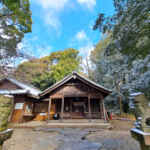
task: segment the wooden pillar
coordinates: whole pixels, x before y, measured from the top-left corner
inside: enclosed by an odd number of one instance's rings
[[[61,111],[61,119],[63,119],[64,106],[64,95],[62,98]]]
[[[102,100],[101,98],[99,103],[100,111],[100,119],[104,118],[103,117],[103,108],[102,104]]]
[[[50,116],[51,108],[51,100],[52,100],[50,96],[49,100],[48,113],[48,120],[50,120]]]
[[[70,117],[72,120],[72,98],[70,101]]]
[[[91,104],[90,100],[91,102],[90,95],[88,95],[88,106],[89,116],[91,120],[92,115],[91,114]]]
[[[104,118],[104,114],[103,103],[103,95],[100,95],[100,119]]]
[[[104,120],[107,121],[106,114],[107,113],[105,109],[104,101],[103,99],[102,105],[103,103],[103,108]]]
[[[107,121],[107,114],[104,103],[104,98],[102,94],[100,95],[101,97],[102,108],[104,120]]]

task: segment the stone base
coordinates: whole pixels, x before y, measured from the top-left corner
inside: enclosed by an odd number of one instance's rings
[[[146,133],[138,129],[134,128],[132,129],[131,130],[131,134],[133,138],[137,140],[140,144],[141,148],[141,150],[150,150],[150,133]]]
[[[2,146],[5,141],[10,138],[13,132],[13,129],[8,129],[2,132],[0,132],[0,150],[2,150]]]

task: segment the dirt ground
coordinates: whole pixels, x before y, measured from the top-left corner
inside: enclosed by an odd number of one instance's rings
[[[11,139],[7,140],[4,145],[4,150],[140,150],[139,145],[130,135],[130,134],[129,130],[133,127],[133,122],[125,121],[112,121],[111,124],[112,122],[113,129],[109,130],[90,128],[83,129],[75,128],[66,128],[62,129],[54,128],[43,127],[29,128],[19,128],[14,129],[14,133]]]
[[[133,125],[135,121],[131,121],[117,120],[111,120],[110,122],[113,128],[113,130],[122,131],[130,131],[131,128],[133,128]]]

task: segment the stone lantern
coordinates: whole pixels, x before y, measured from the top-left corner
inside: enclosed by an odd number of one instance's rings
[[[136,139],[140,144],[141,148],[141,150],[150,150],[150,104],[146,98],[144,94],[139,92],[140,93],[134,93],[130,95],[133,97],[135,106],[135,111],[136,121],[134,125],[136,125],[134,126],[136,127],[131,129],[131,133],[132,137]]]

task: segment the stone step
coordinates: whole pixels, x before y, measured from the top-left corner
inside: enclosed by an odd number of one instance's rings
[[[61,122],[63,123],[47,123],[47,126],[50,128],[96,128],[107,129],[112,125],[109,123],[65,123]]]
[[[105,120],[99,119],[66,119],[60,120],[62,119],[58,120],[49,120],[46,122],[51,123],[105,123]]]

